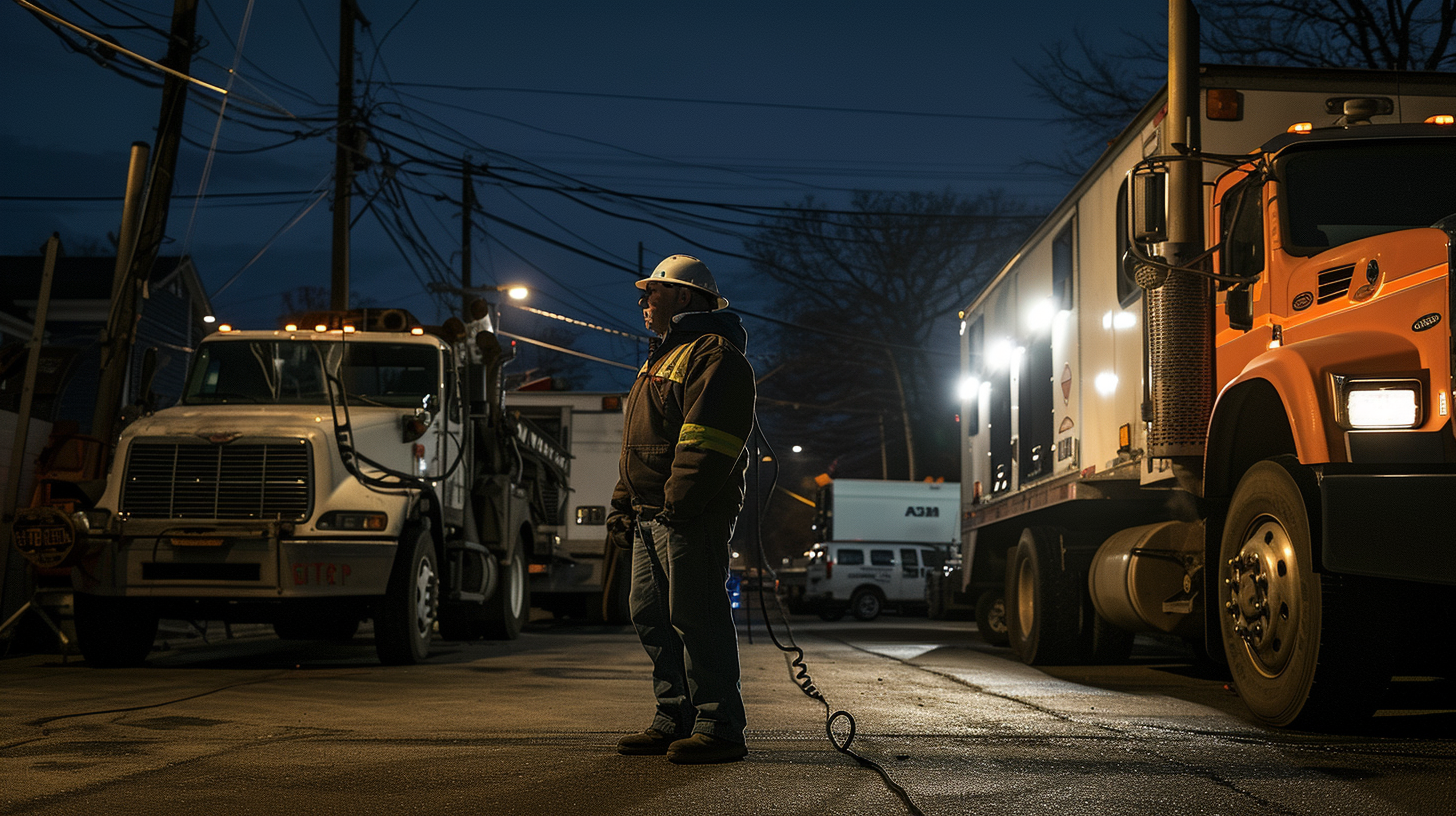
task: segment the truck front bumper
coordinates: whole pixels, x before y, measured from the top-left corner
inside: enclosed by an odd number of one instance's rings
[[[1456,528],[1450,514],[1456,506],[1456,470],[1432,468],[1427,472],[1384,472],[1369,466],[1347,465],[1325,465],[1319,472],[1322,514],[1321,563],[1328,571],[1437,584],[1456,585]]]
[[[73,573],[73,586],[79,591],[100,595],[138,597],[270,599],[381,595],[385,592],[398,544],[393,537],[361,536],[318,538],[286,537],[284,527],[276,523],[224,525],[162,525],[132,522],[113,534],[89,536],[84,543],[87,554]]]

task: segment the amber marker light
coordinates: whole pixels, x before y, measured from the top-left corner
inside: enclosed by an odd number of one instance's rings
[[[1287,131],[1288,133],[1301,134],[1309,134],[1313,129],[1313,125],[1309,122],[1301,122],[1290,125]]]
[[[1424,119],[1424,123],[1438,125],[1451,125],[1456,124],[1456,115],[1448,114],[1437,114]]]
[[[298,328],[297,324],[290,323],[285,325],[284,330],[288,332],[297,332]]]
[[[416,326],[410,329],[410,334],[416,336],[422,336],[424,333],[424,328]]]
[[[357,330],[355,326],[351,325],[346,325],[342,328],[344,333],[353,333]]]
[[[231,332],[234,328],[229,324],[224,323],[218,326],[218,332]]]
[[[317,332],[322,333],[327,331],[327,326],[324,324],[316,324],[313,331]]]

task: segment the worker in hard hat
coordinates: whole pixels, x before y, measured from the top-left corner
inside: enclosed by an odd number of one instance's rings
[[[755,376],[744,355],[746,333],[736,315],[722,311],[728,305],[706,264],[692,256],[672,255],[636,284],[645,324],[656,336],[626,402],[620,472],[608,522],[609,535],[618,546],[631,546],[630,616],[652,664],[656,711],[649,728],[618,741],[620,754],[663,755],[678,765],[736,761],[747,754],[736,631],[726,585],[729,574],[729,540],[745,497],[746,442],[754,423]]]

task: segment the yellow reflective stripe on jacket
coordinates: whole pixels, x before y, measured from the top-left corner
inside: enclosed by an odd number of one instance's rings
[[[683,383],[685,379],[691,351],[695,343],[690,343],[675,348],[664,357],[652,375],[679,383]]]
[[[744,447],[744,440],[723,431],[696,424],[683,424],[677,444],[692,446],[724,454],[729,457],[736,459]]]

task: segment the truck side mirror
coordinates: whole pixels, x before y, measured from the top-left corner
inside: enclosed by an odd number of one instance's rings
[[[401,416],[401,438],[404,443],[412,442],[422,437],[432,423],[437,413],[437,403],[434,394],[427,394],[422,398],[420,407],[416,408],[414,413]]]
[[[1253,325],[1252,303],[1249,288],[1245,286],[1236,286],[1227,290],[1225,294],[1225,312],[1229,321],[1230,328],[1242,331],[1249,331]]]
[[[1166,202],[1166,175],[1162,173],[1133,174],[1130,203],[1133,241],[1144,244],[1164,243],[1167,239]]]

